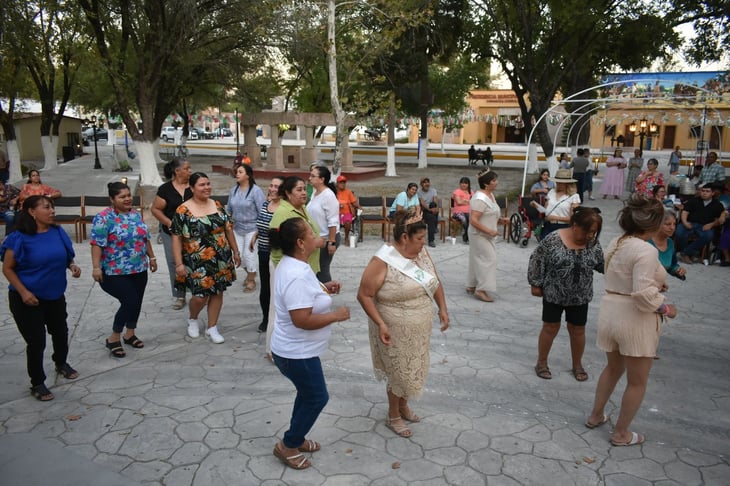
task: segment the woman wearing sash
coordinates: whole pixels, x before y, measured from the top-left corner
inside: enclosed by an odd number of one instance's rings
[[[418,206],[396,212],[393,229],[393,245],[384,244],[369,262],[363,273],[358,294],[358,300],[369,318],[369,336],[373,365],[376,377],[380,380],[387,380],[388,414],[386,426],[402,437],[409,437],[413,434],[404,421],[417,422],[421,419],[409,408],[408,399],[420,397],[428,370],[430,337],[434,311],[432,302],[436,302],[442,332],[449,328],[449,320],[443,288],[436,274],[433,262],[425,247],[427,235],[427,226]]]

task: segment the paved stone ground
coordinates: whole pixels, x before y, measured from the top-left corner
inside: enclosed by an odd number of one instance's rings
[[[220,324],[226,343],[217,346],[201,338],[192,340],[185,335],[186,311],[171,311],[166,267],[150,277],[138,333],[147,345],[143,350],[128,349],[126,359],[112,359],[103,345],[118,304],[91,281],[88,242],[76,245],[82,278],[70,281],[67,294],[71,343],[70,361],[82,375],[74,382],[55,377],[47,351],[48,384],[57,399],[45,404],[30,398],[24,362],[24,344],[7,309],[6,293],[0,294],[0,474],[2,485],[88,484],[241,485],[533,485],[542,484],[619,485],[730,485],[730,390],[727,316],[728,270],[717,266],[691,265],[687,281],[670,280],[669,298],[679,306],[680,316],[666,326],[642,408],[632,426],[648,438],[643,446],[623,448],[609,446],[610,425],[591,431],[583,426],[605,358],[595,347],[595,325],[604,282],[598,274],[595,279],[596,298],[590,308],[584,363],[591,379],[581,384],[571,376],[568,340],[564,329],[555,341],[549,362],[555,378],[548,382],[533,374],[540,320],[540,300],[530,296],[526,278],[527,260],[536,243],[525,249],[503,240],[497,243],[499,288],[495,304],[485,304],[463,293],[468,246],[441,244],[431,251],[446,290],[452,327],[443,335],[434,324],[430,372],[422,399],[412,405],[422,418],[411,439],[398,438],[383,425],[387,407],[384,385],[373,378],[366,329],[367,319],[354,298],[363,267],[382,242],[370,236],[357,248],[340,247],[333,262],[333,275],[343,283],[343,291],[334,302],[351,306],[352,320],[334,326],[329,351],[322,357],[331,398],[310,436],[323,443],[323,450],[313,455],[313,467],[303,472],[285,468],[270,452],[286,427],[294,394],[293,386],[263,357],[263,338],[255,330],[261,318],[256,294],[243,294],[239,282],[226,293]],[[105,171],[88,171],[92,158],[86,156],[43,173],[43,180],[69,194],[89,191],[120,175]],[[619,232],[615,219],[620,201],[596,201],[606,219],[601,241],[605,245]],[[454,188],[459,175],[437,167],[428,170],[436,189]],[[612,420],[617,416],[623,380],[608,407]],[[215,179],[216,188],[227,189],[230,179]]]

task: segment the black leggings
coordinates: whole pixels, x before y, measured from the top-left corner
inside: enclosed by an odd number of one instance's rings
[[[136,329],[148,278],[148,273],[146,271],[138,273],[125,275],[104,275],[100,286],[105,292],[114,297],[119,301],[121,305],[115,316],[113,324],[113,332],[117,333],[121,333],[126,326],[129,329]]]
[[[58,367],[66,363],[68,352],[68,338],[66,302],[64,297],[54,300],[39,300],[39,305],[35,306],[26,305],[18,292],[10,290],[9,295],[9,307],[18,328],[26,343],[27,372],[31,380],[31,387],[44,384],[46,377],[43,364],[43,357],[46,344],[46,329],[52,338],[53,350],[52,359]]]
[[[268,319],[270,302],[270,274],[269,265],[270,253],[260,250],[258,252],[260,287],[260,291],[259,300],[263,315],[262,323],[268,323]]]

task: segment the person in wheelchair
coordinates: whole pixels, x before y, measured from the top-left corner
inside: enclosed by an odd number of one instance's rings
[[[570,221],[574,208],[580,205],[580,199],[577,193],[575,184],[576,180],[572,178],[570,169],[559,169],[556,173],[554,180],[556,187],[549,191],[544,206],[544,217],[545,221],[543,225],[542,238],[544,238],[553,231],[570,226]],[[542,213],[541,208],[534,200],[530,205]]]

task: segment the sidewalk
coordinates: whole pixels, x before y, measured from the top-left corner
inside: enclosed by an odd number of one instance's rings
[[[173,311],[164,263],[148,284],[139,331],[145,349],[127,349],[126,359],[112,359],[103,344],[118,304],[92,281],[88,241],[75,245],[83,277],[69,280],[67,293],[71,347],[69,360],[81,376],[69,382],[52,374],[49,342],[46,356],[47,384],[57,399],[44,404],[29,396],[24,343],[7,308],[7,292],[0,292],[0,476],[3,486],[60,484],[247,485],[493,485],[655,485],[728,484],[730,445],[730,332],[727,321],[730,272],[718,266],[689,265],[687,281],[669,280],[669,299],[677,304],[681,314],[666,325],[644,402],[632,425],[648,439],[643,446],[623,448],[609,446],[610,425],[589,431],[583,424],[593,400],[597,376],[606,360],[595,344],[597,313],[604,286],[601,275],[595,275],[595,298],[590,307],[584,363],[590,378],[586,383],[576,382],[570,372],[570,356],[566,329],[558,335],[549,358],[553,380],[539,380],[533,370],[540,327],[540,300],[530,296],[526,278],[527,260],[537,244],[532,240],[527,249],[503,240],[497,243],[499,289],[494,304],[484,304],[463,292],[468,246],[439,243],[431,252],[446,291],[452,327],[443,335],[434,324],[430,371],[422,399],[412,405],[423,421],[412,426],[413,438],[399,438],[384,426],[387,407],[385,385],[373,379],[365,317],[355,298],[363,268],[382,243],[372,235],[356,248],[341,247],[334,258],[332,273],[344,286],[334,305],[350,305],[352,320],[334,326],[328,352],[322,358],[331,399],[310,435],[324,446],[313,458],[313,467],[304,471],[288,470],[271,452],[287,425],[294,395],[293,387],[264,356],[263,336],[255,331],[261,319],[257,294],[243,294],[240,280],[226,292],[219,326],[227,342],[219,345],[185,336],[187,311]],[[69,194],[105,194],[107,182],[128,174],[92,170],[93,154],[42,173],[43,181]],[[604,246],[620,232],[615,219],[621,201],[599,200],[589,202],[600,208],[605,219],[601,242]],[[615,423],[624,382],[619,384],[607,411]],[[452,185],[435,170],[427,175],[442,194]],[[216,179],[217,187],[228,187],[231,179]]]

